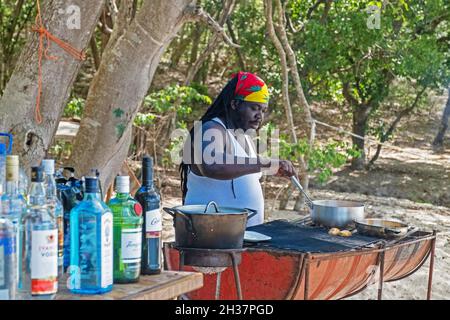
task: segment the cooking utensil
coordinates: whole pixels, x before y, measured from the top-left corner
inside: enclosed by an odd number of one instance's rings
[[[401,238],[407,235],[413,233],[418,228],[409,226],[406,224],[396,221],[380,219],[363,219],[361,220],[355,221],[355,223],[358,233],[370,236],[378,237],[386,239],[396,239]]]
[[[364,205],[365,204],[351,201],[333,200],[311,200],[311,199],[304,190],[297,178],[294,175],[291,179],[292,183],[305,195],[307,204],[311,210],[310,211],[311,219],[316,223],[328,227],[336,227],[341,228],[353,223],[354,220],[361,220],[365,218]]]
[[[246,228],[247,220],[256,214],[256,210],[227,207],[219,207],[213,200],[206,205],[192,205],[178,206],[171,208],[164,207],[163,209],[174,218],[175,236],[176,245],[179,247],[211,249],[228,249],[243,248],[243,243],[244,233]]]

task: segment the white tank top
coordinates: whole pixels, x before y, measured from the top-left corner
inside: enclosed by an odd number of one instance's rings
[[[256,210],[257,214],[248,220],[247,227],[264,223],[264,199],[260,181],[262,173],[249,174],[230,180],[221,180],[197,175],[190,170],[187,177],[187,191],[185,201],[185,205],[205,205],[210,201],[215,201],[220,206],[226,207],[245,208]],[[246,135],[245,138],[250,148],[249,155],[239,143],[231,132],[229,132],[224,124],[218,117],[211,120],[223,125],[233,145],[233,155],[239,157],[257,158],[257,154]]]

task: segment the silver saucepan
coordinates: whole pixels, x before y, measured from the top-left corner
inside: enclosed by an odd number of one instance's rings
[[[364,205],[365,204],[351,201],[333,200],[317,200],[313,201],[304,190],[297,178],[293,176],[291,179],[292,183],[305,195],[307,204],[310,208],[310,214],[313,222],[328,227],[335,227],[342,228],[354,222],[365,218]]]

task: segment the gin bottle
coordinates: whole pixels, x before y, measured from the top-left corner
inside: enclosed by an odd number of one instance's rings
[[[70,266],[68,271],[69,275],[68,287],[71,292],[77,294],[99,294],[111,291],[113,286],[113,216],[111,211],[101,199],[98,181],[97,177],[86,177],[85,182],[85,190],[84,199],[76,206],[71,210],[70,219]]]
[[[142,253],[141,249],[142,239],[142,226],[143,222],[141,205],[134,199],[130,196],[130,181],[129,176],[117,176],[115,188],[116,192],[116,197],[110,200],[108,204],[113,213],[114,241],[114,283],[129,283],[138,282],[141,268],[141,259]]]
[[[142,185],[136,193],[135,196],[136,200],[142,205],[144,213],[144,218],[142,240],[142,254],[141,273],[145,275],[157,274],[161,272],[161,254],[162,250],[161,245],[162,220],[160,204],[160,196],[156,188],[153,183],[153,163],[152,158],[146,156],[143,158],[142,169]]]
[[[0,216],[0,300],[13,300],[16,298],[17,282],[16,253],[16,247],[14,227],[11,221]]]
[[[58,232],[56,219],[52,212],[46,204],[46,195],[44,183],[44,173],[42,167],[32,167],[28,209],[22,217],[20,222],[19,275],[19,291],[21,298],[27,299],[31,298],[36,299],[53,299],[58,289]]]
[[[57,191],[56,182],[54,176],[54,159],[45,159],[41,162],[45,173],[45,186],[46,192],[47,204],[52,211],[52,215],[56,217],[56,220],[58,228],[58,274],[60,277],[63,273],[64,251],[64,234],[63,211],[63,207],[60,201],[57,196]]]

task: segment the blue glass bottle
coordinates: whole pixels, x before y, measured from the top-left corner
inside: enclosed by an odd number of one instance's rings
[[[135,199],[143,206],[144,216],[142,239],[142,250],[141,273],[145,275],[159,274],[161,271],[161,254],[162,250],[161,246],[162,230],[162,221],[160,201],[160,195],[153,183],[153,160],[148,156],[144,156],[142,164],[142,185],[135,194]]]
[[[72,293],[79,294],[99,294],[111,291],[113,286],[113,215],[111,211],[101,199],[98,180],[96,177],[86,177],[85,182],[85,192],[84,199],[77,206],[72,209],[70,216],[70,264],[69,271],[68,288]]]

